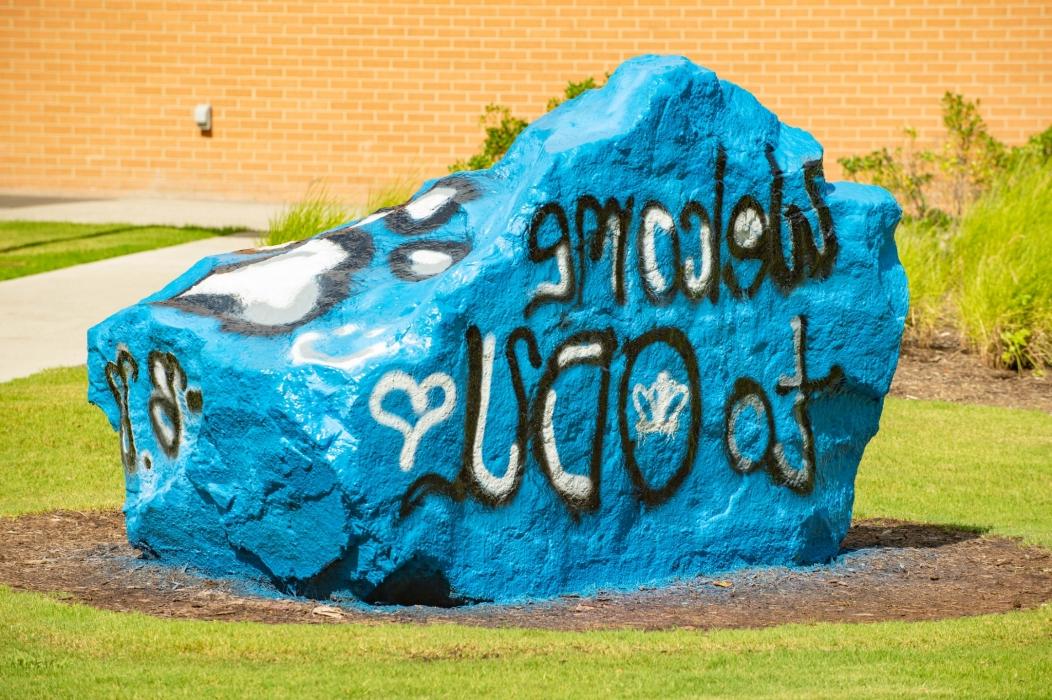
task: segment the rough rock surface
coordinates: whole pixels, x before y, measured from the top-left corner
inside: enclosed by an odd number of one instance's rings
[[[565,104],[530,126],[495,168],[431,181],[409,202],[299,243],[205,259],[156,294],[97,325],[89,334],[90,395],[118,430],[127,488],[128,539],[167,562],[194,565],[210,572],[269,578],[281,589],[309,595],[352,594],[366,601],[444,604],[477,600],[502,601],[655,583],[744,565],[810,563],[832,558],[849,526],[855,473],[866,443],[874,434],[894,370],[907,302],[906,282],[892,238],[900,210],[880,188],[824,182],[820,146],[809,134],[784,125],[745,91],[682,58],[647,56],[624,63],[606,85]]]

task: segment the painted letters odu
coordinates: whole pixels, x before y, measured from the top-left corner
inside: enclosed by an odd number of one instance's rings
[[[532,124],[495,168],[430,181],[411,201],[299,243],[206,259],[153,296],[98,325],[89,334],[91,393],[118,431],[127,487],[126,520],[130,541],[168,562],[191,564],[210,573],[265,577],[281,589],[311,595],[346,594],[371,602],[506,600],[655,582],[750,564],[814,563],[834,555],[850,521],[855,469],[877,423],[894,368],[907,300],[892,236],[899,209],[879,188],[824,182],[819,145],[808,134],[782,124],[747,93],[681,58],[642,57],[623,64],[604,88],[583,94]]]

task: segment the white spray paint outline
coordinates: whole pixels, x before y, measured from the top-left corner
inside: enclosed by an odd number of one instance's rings
[[[479,415],[472,445],[472,472],[478,484],[493,497],[498,499],[510,493],[515,484],[516,478],[522,466],[522,457],[518,445],[513,441],[509,450],[508,468],[502,477],[497,477],[485,465],[483,455],[483,445],[489,406],[492,374],[496,342],[495,337],[492,333],[485,336],[483,342],[483,357],[480,387]]]
[[[583,501],[589,497],[594,486],[589,476],[574,474],[565,471],[561,463],[557,445],[554,427],[554,415],[557,398],[555,389],[549,389],[545,397],[543,408],[541,429],[542,433],[542,446],[550,473],[552,483],[559,492],[569,498]],[[560,369],[585,361],[601,358],[603,354],[603,346],[598,343],[585,343],[565,346],[560,351],[557,358],[557,363]]]
[[[679,431],[679,416],[687,404],[689,396],[689,388],[673,379],[667,371],[662,370],[648,388],[639,382],[633,387],[632,399],[637,415],[636,430],[639,435],[646,435],[656,433],[671,437]],[[644,410],[644,404],[649,410]]]
[[[447,419],[456,406],[456,385],[448,374],[439,372],[431,374],[419,383],[410,375],[400,370],[394,370],[385,374],[375,386],[369,400],[370,413],[377,423],[396,430],[403,435],[403,444],[399,458],[399,464],[402,471],[411,471],[414,465],[416,451],[422,437],[435,425]],[[393,391],[401,391],[407,394],[417,420],[414,426],[403,418],[384,409],[382,404],[385,397]],[[433,388],[441,388],[443,392],[443,401],[438,407],[430,408],[429,394]]]
[[[657,295],[663,294],[669,290],[671,284],[659,269],[656,252],[656,232],[659,227],[669,235],[674,235],[675,224],[670,214],[662,208],[652,207],[646,210],[643,221],[642,249],[641,262],[645,280],[651,291]]]

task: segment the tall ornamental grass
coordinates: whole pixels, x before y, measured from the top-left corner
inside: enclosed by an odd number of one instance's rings
[[[270,220],[267,233],[262,240],[263,245],[276,245],[304,239],[331,228],[338,226],[351,218],[352,212],[328,191],[324,186],[312,183],[303,199],[287,207],[279,214]]]
[[[359,208],[348,207],[321,185],[312,183],[303,199],[287,207],[269,222],[268,231],[261,241],[262,245],[276,245],[305,239],[381,208],[395,206],[404,202],[412,195],[416,188],[412,180],[405,179],[392,182],[371,191],[365,204]]]
[[[1018,369],[1052,364],[1052,162],[1040,166],[1026,165],[989,192],[965,213],[952,247],[957,276],[955,307],[965,341],[991,363]]]
[[[907,220],[900,225],[896,233],[896,238],[900,259],[907,273],[910,295],[910,305],[907,321],[908,332],[913,339],[925,344],[930,343],[937,331],[949,324],[952,312],[948,297],[953,281],[952,269],[949,251],[950,242],[946,231],[917,220]]]
[[[965,344],[991,365],[1019,370],[1052,365],[1052,162],[1041,164],[1030,160],[1005,177],[966,210],[960,222],[947,228],[912,219],[903,223],[896,234],[900,257],[906,270],[910,288],[911,306],[907,321],[909,334],[918,342],[929,342],[937,329],[951,326],[958,329]]]

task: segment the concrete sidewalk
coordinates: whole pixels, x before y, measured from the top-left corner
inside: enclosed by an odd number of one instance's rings
[[[275,203],[237,202],[179,199],[147,198],[93,199],[68,199],[0,192],[0,220],[59,221],[79,223],[125,223],[137,225],[197,226],[215,228],[233,227],[245,230],[266,231],[269,220],[283,209],[284,205]]]
[[[83,364],[86,360],[86,333],[88,328],[113,313],[158,290],[204,256],[255,246],[256,238],[247,234],[209,238],[177,246],[162,248],[0,282],[0,382],[28,375],[46,368]]]

